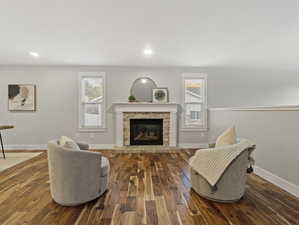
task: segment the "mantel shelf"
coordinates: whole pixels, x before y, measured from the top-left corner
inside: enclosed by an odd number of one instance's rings
[[[113,105],[111,106],[118,105],[179,105],[176,103],[157,103],[141,102],[116,102],[111,104]]]
[[[113,103],[111,108],[113,112],[175,112],[175,114],[178,110],[178,107],[179,105],[175,103]]]

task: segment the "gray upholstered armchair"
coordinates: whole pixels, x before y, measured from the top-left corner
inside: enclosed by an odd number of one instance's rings
[[[191,165],[191,182],[193,190],[203,197],[212,200],[220,202],[234,202],[239,200],[244,195],[245,189],[245,185],[247,178],[247,174],[252,172],[253,159],[250,155],[255,148],[255,145],[244,139],[240,139],[237,144],[222,147],[200,150],[190,159]]]
[[[48,144],[48,159],[50,182],[50,187],[52,198],[59,204],[66,206],[71,206],[81,204],[87,202],[96,198],[103,194],[107,189],[109,178],[110,167],[108,159],[104,157],[99,153],[88,151],[80,151],[83,149],[88,149],[88,145],[84,144],[78,144],[81,150],[71,150],[57,144],[57,141],[50,141]]]

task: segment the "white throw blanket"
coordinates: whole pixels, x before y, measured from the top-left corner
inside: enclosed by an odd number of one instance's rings
[[[240,139],[239,143],[232,145],[221,147],[209,149],[204,149],[197,151],[195,155],[190,158],[189,162],[190,166],[210,184],[213,189],[217,183],[226,169],[236,157],[237,157],[244,151],[249,148],[251,149],[249,156],[254,149],[256,145],[246,139]],[[252,160],[251,158],[248,160]]]

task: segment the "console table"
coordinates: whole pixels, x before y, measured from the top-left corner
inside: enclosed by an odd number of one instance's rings
[[[0,124],[0,141],[2,149],[3,156],[5,160],[5,154],[3,144],[2,135],[1,134],[1,130],[11,129],[15,127],[14,126],[8,125],[1,126]]]

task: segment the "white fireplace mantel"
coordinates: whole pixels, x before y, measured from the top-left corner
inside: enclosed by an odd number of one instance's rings
[[[123,114],[126,112],[169,112],[170,114],[169,133],[169,146],[172,147],[176,147],[177,145],[177,120],[178,104],[172,103],[117,103],[113,103],[112,108],[114,112],[115,126],[115,142],[117,147],[123,147],[124,145],[124,138]]]

